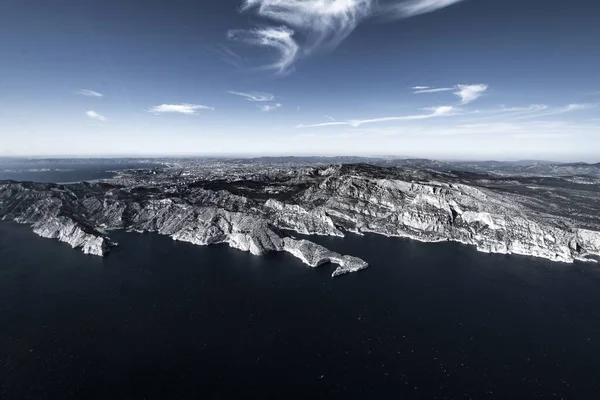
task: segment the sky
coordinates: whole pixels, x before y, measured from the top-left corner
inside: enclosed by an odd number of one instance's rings
[[[445,159],[502,160],[530,159],[600,162],[600,3],[596,0],[71,0],[1,0],[0,5],[0,156],[38,155],[115,156],[129,155],[176,156],[207,155],[388,155]]]

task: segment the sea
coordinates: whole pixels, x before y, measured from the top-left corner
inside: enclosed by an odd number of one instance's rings
[[[271,254],[259,257],[221,245],[204,247],[175,241],[165,236],[114,231],[109,234],[120,245],[105,258],[84,255],[64,243],[37,237],[29,227],[6,221],[0,223],[0,399],[500,399],[599,399],[600,395],[600,266],[593,264],[563,264],[527,257],[486,254],[456,243],[422,243],[406,239],[350,235],[345,238],[311,238],[331,249],[368,260],[370,269],[332,279],[333,265],[310,268],[288,254]]]
[[[79,182],[84,180],[89,181],[113,178],[119,170],[149,168],[161,167],[162,164],[150,162],[143,162],[130,159],[96,159],[92,162],[88,162],[84,159],[33,159],[11,158],[0,158],[0,180],[28,181],[33,182],[56,183],[68,183]]]

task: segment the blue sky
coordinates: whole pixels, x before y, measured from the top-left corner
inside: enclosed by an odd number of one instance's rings
[[[316,154],[393,155],[450,159],[543,159],[600,161],[600,45],[599,2],[592,0],[279,0],[144,0],[4,0],[0,5],[0,154],[9,155],[263,155]]]

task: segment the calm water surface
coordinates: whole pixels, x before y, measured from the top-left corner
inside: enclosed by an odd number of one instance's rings
[[[37,237],[26,226],[0,222],[0,399],[243,399],[477,399],[536,398],[599,399],[597,376],[600,369],[600,270],[594,265],[565,265],[527,258],[482,254],[457,244],[427,244],[375,236],[319,239],[332,249],[362,257],[372,264],[371,269],[331,280],[332,266],[311,269],[285,253],[258,257],[222,246],[200,247],[152,234],[110,233],[121,246],[105,259],[84,255],[62,243]]]
[[[112,178],[116,175],[114,171],[127,169],[152,168],[162,166],[159,164],[126,161],[118,161],[110,159],[97,160],[96,162],[87,162],[84,160],[67,161],[47,160],[20,160],[0,159],[0,180],[30,181],[48,183],[64,183],[95,180]]]

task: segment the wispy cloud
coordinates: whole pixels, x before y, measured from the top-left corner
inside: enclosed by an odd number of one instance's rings
[[[424,88],[422,89],[416,89],[413,93],[417,94],[432,93],[442,92],[451,91],[455,89],[453,88]]]
[[[191,115],[197,114],[197,111],[202,110],[214,110],[214,108],[209,106],[193,104],[185,103],[180,104],[164,104],[155,106],[148,110],[148,112],[156,114],[167,113],[178,113],[182,114]]]
[[[213,52],[219,56],[224,62],[237,68],[242,68],[246,66],[247,62],[245,59],[237,54],[227,46],[223,45],[218,45],[214,46],[207,46],[208,50]]]
[[[349,126],[355,128],[368,124],[398,121],[418,121],[441,117],[460,116],[459,120],[461,123],[454,128],[446,130],[449,134],[482,133],[513,133],[517,131],[525,134],[532,129],[543,130],[564,128],[565,125],[557,125],[543,121],[517,122],[521,120],[563,114],[572,112],[588,110],[598,106],[598,104],[572,104],[553,108],[543,104],[533,104],[528,106],[502,107],[480,110],[444,106],[422,109],[428,113],[367,119],[362,119],[339,121],[325,115],[329,121],[315,124],[300,124],[296,128],[315,128],[337,126]],[[470,91],[465,89],[467,93],[459,97],[463,98],[468,102],[480,95],[482,91],[477,88]],[[385,127],[383,131],[398,132],[399,126],[391,127]],[[445,130],[437,127],[437,133]],[[412,132],[419,128],[411,127]],[[573,123],[569,123],[568,127],[573,127]],[[426,129],[423,134],[428,134]],[[467,86],[478,86],[476,85],[463,85]],[[598,129],[595,125],[592,129]]]
[[[275,103],[273,104],[269,104],[261,106],[259,106],[260,110],[264,112],[268,112],[276,110],[283,106],[279,103]]]
[[[599,105],[597,104],[571,104],[562,107],[552,108],[547,108],[543,110],[546,112],[538,113],[534,113],[527,115],[522,116],[517,119],[523,119],[539,117],[558,115],[576,111],[588,110],[595,108]]]
[[[336,119],[328,115],[325,115],[324,117],[329,120],[332,121],[336,121]]]
[[[453,87],[438,88],[434,87],[419,86],[413,87],[413,94],[423,94],[443,92],[452,91],[456,95],[461,98],[461,104],[467,104],[474,101],[483,95],[486,90],[488,89],[488,85],[484,84],[480,84],[464,85],[460,84]]]
[[[387,17],[395,16],[405,18],[428,13],[450,6],[464,0],[409,0],[407,1],[403,1],[396,4],[388,5],[383,7],[383,11],[386,13]]]
[[[598,104],[588,103],[580,104],[574,103],[563,106],[556,106],[552,107],[545,104],[533,104],[526,106],[515,106],[511,107],[503,106],[495,108],[466,111],[461,113],[469,119],[463,119],[464,123],[468,125],[473,125],[488,124],[484,121],[492,121],[500,119],[503,123],[508,119],[512,121],[533,120],[533,119],[559,115],[573,112],[589,110],[599,106]],[[547,124],[547,122],[538,121],[530,123]],[[496,124],[495,122],[490,122]]]
[[[561,112],[566,112],[584,110],[590,109],[594,108],[598,106],[597,104],[592,104],[586,103],[588,104],[570,104],[565,107],[562,108]]]
[[[474,110],[469,113],[475,116],[475,118],[471,118],[471,121],[484,121],[496,118],[500,116],[504,118],[507,117],[513,118],[518,116],[527,115],[533,115],[549,109],[549,106],[544,104],[533,104],[526,106],[516,106],[510,107],[502,106],[498,108],[488,109]]]
[[[271,94],[262,92],[246,92],[248,93],[233,91],[228,91],[227,93],[243,97],[250,101],[258,102],[262,102],[273,101],[275,98],[275,96]]]
[[[269,19],[283,25],[278,27],[261,27],[249,30],[233,30],[228,33],[229,39],[241,41],[254,45],[273,48],[278,52],[278,58],[264,67],[281,73],[290,72],[295,61],[302,56],[307,56],[318,50],[332,50],[350,35],[361,22],[369,17],[385,15],[394,19],[406,18],[430,12],[452,5],[460,0],[351,0],[243,0],[242,12],[252,12],[261,17]]]
[[[104,122],[105,121],[108,119],[105,116],[101,115],[94,111],[88,111],[84,114],[86,114],[86,116],[92,119]]]
[[[78,94],[85,96],[92,97],[100,98],[105,96],[103,94],[92,90],[84,89],[82,89],[78,91]]]
[[[299,48],[298,44],[293,40],[294,31],[284,26],[278,27],[263,27],[250,30],[232,30],[228,32],[228,39],[243,42],[249,44],[270,48],[274,50],[278,53],[278,58],[271,63],[262,68],[275,70],[280,74],[285,74],[291,72],[291,68],[296,58]]]
[[[532,104],[528,106],[524,106],[508,107],[504,106],[497,110],[492,111],[494,112],[499,113],[533,113],[543,111],[549,108],[549,106],[544,104]]]
[[[276,98],[273,94],[262,92],[248,92],[228,91],[227,93],[245,98],[246,100],[254,102],[271,102]],[[273,103],[269,104],[261,105],[260,104],[259,109],[264,112],[270,112],[282,107],[282,104],[278,103]]]
[[[365,124],[396,121],[422,120],[437,117],[453,115],[456,110],[453,106],[442,106],[429,109],[432,112],[425,114],[410,115],[402,116],[387,117],[359,120],[337,121],[308,125],[298,125],[297,128],[309,128],[333,126],[344,126],[358,127]]]

